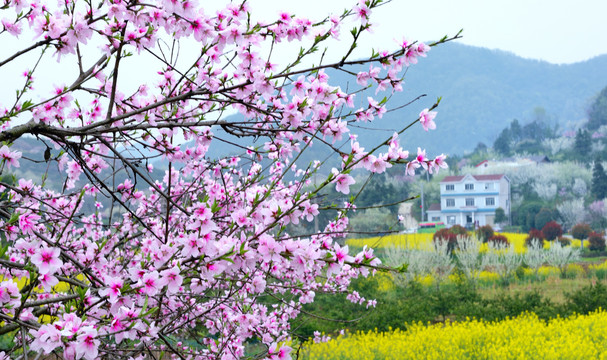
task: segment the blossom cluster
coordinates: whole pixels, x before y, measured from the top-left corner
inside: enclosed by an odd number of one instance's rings
[[[372,10],[381,3],[377,0],[362,0],[341,15],[313,21],[283,12],[272,22],[255,21],[248,2],[230,3],[211,14],[190,0],[141,2],[68,0],[60,5],[36,0],[7,0],[1,11],[2,36],[36,36],[35,43],[0,59],[0,68],[39,50],[39,61],[75,61],[79,72],[49,93],[37,90],[36,65],[23,70],[25,81],[13,99],[0,99],[0,172],[14,172],[26,159],[10,146],[25,135],[35,135],[46,148],[42,161],[57,171],[61,186],[51,186],[45,176],[1,182],[0,230],[7,245],[0,253],[0,314],[5,324],[0,333],[17,333],[13,352],[24,349],[41,354],[57,353],[66,358],[92,358],[114,356],[141,358],[162,350],[183,358],[210,359],[244,358],[247,341],[258,341],[266,347],[260,358],[290,359],[291,321],[320,292],[349,292],[349,299],[372,308],[376,303],[347,290],[352,279],[372,273],[382,266],[370,247],[352,255],[341,239],[348,233],[348,206],[316,231],[303,231],[322,211],[321,192],[330,186],[347,195],[355,183],[355,172],[382,173],[392,166],[402,166],[410,176],[419,168],[434,172],[446,167],[444,154],[430,159],[420,147],[413,158],[401,145],[397,133],[372,149],[364,150],[349,124],[379,120],[388,111],[386,103],[368,95],[364,107],[356,109],[354,99],[371,83],[378,92],[401,91],[405,70],[431,49],[426,43],[403,42],[395,52],[381,52],[363,60],[350,60],[347,53],[339,63],[306,67],[302,63],[325,39],[340,38],[341,28],[354,22],[352,49],[359,35],[369,30]],[[321,163],[301,164],[295,160],[314,144],[325,144],[342,157],[341,165],[324,175]],[[261,138],[264,145],[235,144],[241,154],[215,158],[209,155],[215,141],[228,141],[215,134],[219,128],[239,138]],[[302,49],[297,59],[288,65],[273,63],[272,49],[284,42],[301,42]],[[354,74],[360,87],[346,91],[331,82],[328,67]],[[155,59],[155,71],[151,74],[142,66],[128,76],[143,80],[134,87],[126,78],[124,64],[138,64],[146,53]],[[435,128],[435,104],[412,121],[427,130]],[[169,39],[191,50],[187,61],[172,55],[181,49],[165,49]],[[236,120],[223,114],[232,111],[241,114]],[[185,339],[197,342],[197,346],[186,345]]]

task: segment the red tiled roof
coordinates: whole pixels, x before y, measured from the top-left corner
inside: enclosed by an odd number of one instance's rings
[[[460,181],[465,177],[463,176],[447,176],[440,182],[456,182]]]
[[[478,181],[499,180],[504,177],[504,174],[491,174],[489,175],[472,175],[473,178]],[[441,183],[450,182],[458,182],[464,179],[465,176],[446,176],[441,182]]]
[[[439,211],[441,210],[441,206],[440,203],[432,203],[427,210],[428,211]]]
[[[504,178],[504,174],[492,174],[488,175],[473,175],[473,177],[477,180],[481,181],[488,180],[500,180],[503,176]]]

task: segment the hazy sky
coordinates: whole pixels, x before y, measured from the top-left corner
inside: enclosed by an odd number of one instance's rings
[[[436,40],[445,35],[453,35],[460,29],[464,28],[464,38],[457,41],[466,44],[504,50],[526,58],[545,60],[552,63],[571,63],[586,60],[595,56],[607,53],[607,0],[601,0],[425,0],[393,0],[392,2],[374,11],[374,22],[377,26],[373,36],[360,45],[367,47],[383,46],[393,48],[393,39],[400,39],[403,35],[412,40]],[[306,0],[288,1],[266,0],[251,0],[254,12],[261,10],[270,15],[278,14],[278,9],[286,9],[292,13],[318,18],[327,12],[340,13],[344,8],[357,3],[357,0]]]

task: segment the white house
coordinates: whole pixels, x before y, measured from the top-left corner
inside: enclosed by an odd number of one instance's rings
[[[432,204],[427,211],[428,221],[437,222],[443,222],[449,227],[456,224],[470,228],[475,226],[494,225],[495,212],[497,208],[502,208],[507,216],[510,217],[511,198],[510,193],[510,180],[503,174],[481,175],[468,175],[461,176],[446,176],[440,184],[440,204]]]

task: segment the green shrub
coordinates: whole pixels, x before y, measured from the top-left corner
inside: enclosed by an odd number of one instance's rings
[[[559,314],[559,309],[548,299],[543,298],[539,292],[534,292],[509,294],[511,293],[505,293],[490,299],[484,299],[474,304],[474,308],[471,304],[463,304],[462,309],[465,305],[466,315],[462,313],[458,315],[458,320],[464,320],[468,317],[480,319],[487,321],[498,321],[514,317],[526,312],[532,312],[542,319],[549,319],[555,317]]]
[[[546,208],[542,208],[539,213],[535,215],[534,224],[536,228],[541,229],[548,223],[556,219],[559,213],[554,210]]]
[[[607,309],[607,287],[599,282],[598,283],[589,285],[574,292],[565,294],[566,298],[563,313],[572,314],[587,314],[600,308]]]
[[[509,225],[502,227],[502,232],[511,233],[522,233],[523,231],[522,226],[514,225]]]
[[[14,342],[17,337],[18,330],[16,330],[3,335],[0,335],[0,353],[3,351],[8,350],[14,347]],[[8,356],[7,359],[9,359]]]
[[[495,216],[494,220],[495,224],[498,224],[506,222],[508,219],[503,208],[499,207],[498,207],[495,212]]]
[[[607,269],[600,268],[595,270],[594,269],[594,274],[598,280],[603,280],[607,279]]]
[[[515,275],[517,279],[522,280],[525,278],[525,269],[528,267],[524,265],[522,265],[518,267],[515,272]]]

